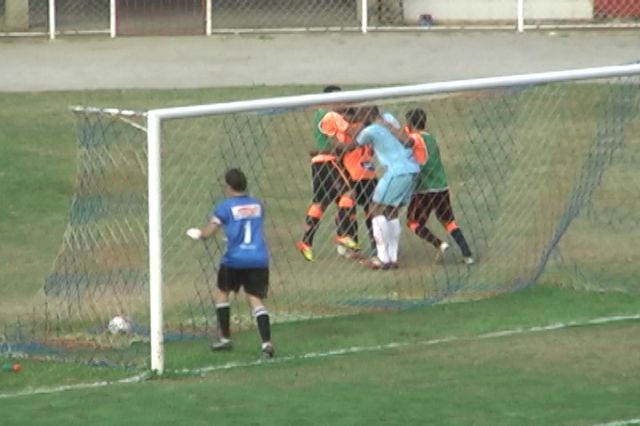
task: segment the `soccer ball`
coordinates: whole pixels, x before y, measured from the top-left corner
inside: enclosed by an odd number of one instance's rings
[[[109,332],[114,335],[117,334],[125,334],[131,332],[131,325],[127,319],[122,316],[118,315],[112,318],[109,322],[108,327]]]

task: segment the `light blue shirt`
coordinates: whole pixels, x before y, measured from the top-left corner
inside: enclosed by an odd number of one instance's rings
[[[357,144],[362,145],[368,144],[372,146],[376,157],[378,161],[386,170],[385,174],[392,176],[407,174],[418,173],[420,169],[418,164],[413,157],[412,150],[407,148],[397,139],[393,135],[387,127],[378,123],[373,123],[362,130],[356,138]],[[390,114],[384,114],[383,119],[395,127],[400,127],[399,122]]]

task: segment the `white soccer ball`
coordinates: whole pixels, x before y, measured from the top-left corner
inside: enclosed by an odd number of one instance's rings
[[[108,325],[108,329],[111,334],[125,334],[131,332],[131,325],[129,321],[125,318],[123,316],[117,315],[110,320]]]

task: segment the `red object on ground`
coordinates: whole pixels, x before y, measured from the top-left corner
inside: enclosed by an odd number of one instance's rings
[[[618,0],[595,0],[594,5],[594,16],[597,18],[640,18],[640,1]]]
[[[22,369],[23,368],[21,364],[17,363],[14,363],[12,367],[12,371],[16,373],[20,372]]]

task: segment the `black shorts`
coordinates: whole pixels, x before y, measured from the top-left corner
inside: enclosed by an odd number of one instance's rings
[[[217,287],[224,292],[238,292],[242,286],[244,289],[245,293],[264,299],[267,297],[269,285],[269,268],[232,268],[221,265],[218,272],[218,278]]]
[[[337,199],[337,197],[345,193],[348,189],[348,184],[342,172],[336,162],[332,161],[318,163],[312,163],[313,202],[325,205],[329,205]]]
[[[437,192],[413,193],[407,212],[407,218],[409,221],[426,222],[431,214],[434,210],[437,218],[442,224],[447,224],[455,219],[451,204],[449,190],[445,190]]]
[[[352,181],[350,186],[353,192],[354,202],[355,200],[356,204],[362,206],[366,210],[368,209],[372,201],[373,196],[375,188],[377,184],[377,179],[368,179],[357,181]]]

